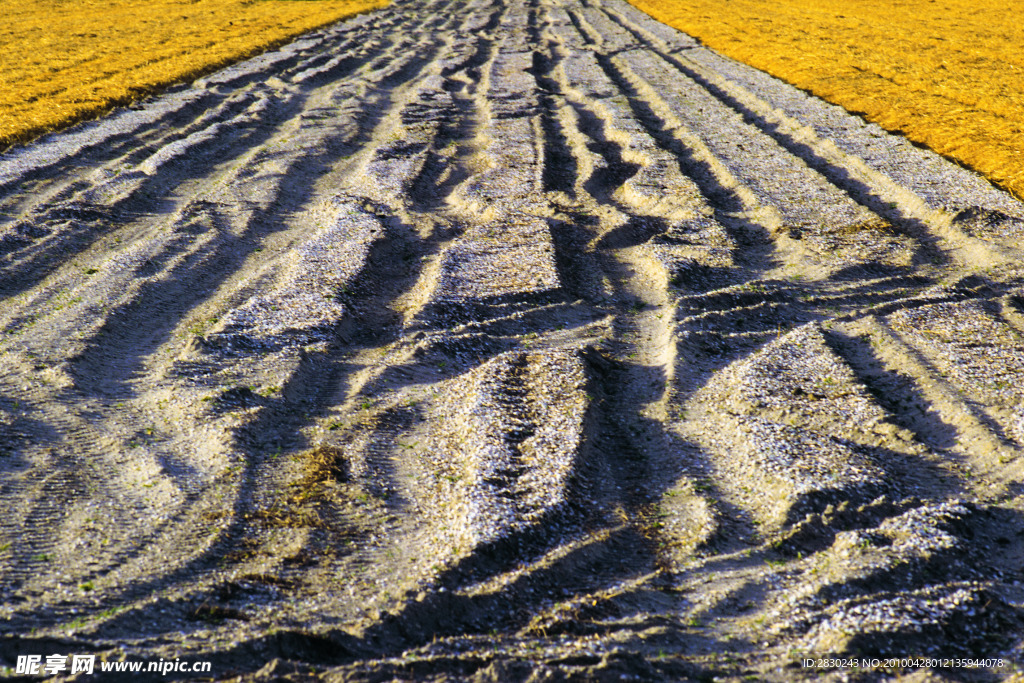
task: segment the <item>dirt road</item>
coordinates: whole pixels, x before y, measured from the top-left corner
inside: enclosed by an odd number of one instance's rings
[[[967,171],[701,46],[616,0],[411,0],[334,27],[128,110],[0,156],[0,581],[3,596],[0,659],[12,667],[18,654],[97,653],[109,659],[212,661],[213,676],[262,680],[353,679],[599,680],[740,677],[785,681],[821,677],[800,660],[830,654],[988,658],[981,669],[932,669],[932,676],[988,680],[1022,659],[1024,372],[1024,206]]]

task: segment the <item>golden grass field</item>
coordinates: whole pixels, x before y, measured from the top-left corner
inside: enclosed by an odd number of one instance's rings
[[[323,0],[319,1],[251,0],[0,0],[0,144],[0,148],[101,113],[175,82],[186,80],[284,41],[303,32],[386,4],[386,0]]]
[[[1024,60],[1018,48],[1024,41],[1024,25],[1014,4],[999,0],[899,0],[883,3],[870,0],[630,0],[635,6],[660,20],[693,35],[712,48],[765,71],[843,107],[980,172],[1019,197],[1024,197]]]

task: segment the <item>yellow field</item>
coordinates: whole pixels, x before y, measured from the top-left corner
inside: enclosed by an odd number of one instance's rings
[[[980,172],[1019,197],[1024,197],[1024,60],[1019,48],[1024,42],[1024,24],[1014,3],[998,0],[771,0],[630,0],[639,9],[702,40],[707,46],[761,69],[880,124]]]
[[[309,1],[268,0],[0,0],[0,149],[52,129],[102,113],[117,104],[123,104],[169,84],[191,78],[280,43],[303,32],[385,4],[388,0],[333,0]]]

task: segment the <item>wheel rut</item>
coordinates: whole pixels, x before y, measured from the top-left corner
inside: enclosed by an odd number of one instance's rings
[[[999,657],[1022,666],[1024,527],[1024,268],[1024,206],[967,171],[709,49],[617,0],[401,0],[126,109],[0,155],[0,615],[0,664],[63,643],[110,658],[211,660],[217,674],[246,680],[525,679],[804,680],[803,655]]]

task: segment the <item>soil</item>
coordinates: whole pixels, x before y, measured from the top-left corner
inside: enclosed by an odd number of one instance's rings
[[[93,653],[106,660],[212,662],[208,679],[253,681],[800,680],[1000,680],[1024,665],[1024,260],[1024,206],[974,174],[699,44],[617,0],[402,0],[133,107],[0,155],[0,661],[11,668],[20,654]],[[804,667],[805,658],[879,658],[847,669]]]

